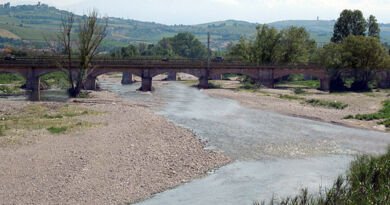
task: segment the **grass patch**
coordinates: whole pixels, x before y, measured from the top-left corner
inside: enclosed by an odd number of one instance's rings
[[[305,81],[282,81],[277,84],[284,85],[293,85],[305,87],[315,89],[319,89],[320,87],[320,80],[309,80]]]
[[[84,99],[89,98],[89,94],[87,93],[81,92],[83,93],[80,93],[77,97],[77,98]]]
[[[294,91],[295,95],[296,93],[297,95],[307,93],[301,88],[295,88]]]
[[[5,95],[11,95],[20,94],[20,88],[16,87],[11,87],[2,85],[1,87],[0,85],[0,94]]]
[[[342,102],[332,101],[328,101],[316,99],[307,99],[309,100],[305,100],[305,103],[316,107],[318,106],[331,108],[340,109],[344,109],[349,106],[347,105],[349,104],[340,103]]]
[[[279,95],[280,100],[281,99],[292,100],[303,100],[304,98],[298,96],[288,95],[283,94]]]
[[[0,112],[0,130],[2,137],[0,137],[0,145],[7,145],[11,143],[17,143],[22,139],[29,137],[32,131],[39,130],[46,130],[52,133],[58,134],[59,133],[68,133],[77,130],[86,129],[100,124],[96,123],[92,123],[84,121],[76,117],[78,116],[102,114],[99,112],[74,106],[55,104],[36,104],[32,105],[29,105],[19,110],[11,110],[4,112]]]
[[[378,157],[364,155],[359,157],[351,163],[348,171],[347,171],[345,176],[341,176],[336,180],[331,188],[326,190],[322,190],[317,194],[314,195],[309,193],[307,189],[302,190],[300,194],[295,196],[282,199],[277,201],[272,199],[269,204],[282,205],[344,205],[367,204],[390,204],[390,148],[386,154]],[[261,203],[255,202],[254,205],[265,204],[265,202]]]
[[[0,75],[0,84],[10,84],[17,83],[24,84],[26,81],[22,75],[13,73],[3,73],[1,74]]]
[[[66,132],[66,130],[69,128],[65,126],[61,127],[55,127],[51,126],[53,127],[47,128],[48,131],[54,134],[58,134]]]
[[[60,72],[55,72],[44,75],[41,78],[41,83],[48,86],[48,87],[67,88],[69,87],[69,83],[68,76],[66,73],[59,71]]]
[[[221,84],[220,84],[213,82],[209,82],[209,88],[211,88],[218,89],[222,87]]]
[[[382,102],[383,106],[383,108],[376,113],[366,114],[358,114],[354,116],[353,115],[349,115],[343,118],[346,119],[354,119],[367,121],[378,120],[383,120],[378,122],[378,124],[380,124],[385,125],[388,129],[390,126],[390,100],[386,100]]]

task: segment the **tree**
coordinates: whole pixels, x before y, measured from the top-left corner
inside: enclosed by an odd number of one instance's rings
[[[80,64],[79,65],[79,70],[76,78],[76,82],[71,82],[77,84],[74,90],[70,92],[71,96],[75,97],[79,95],[85,81],[94,68],[92,62],[95,56],[97,55],[99,46],[100,46],[103,40],[106,36],[107,20],[106,20],[105,24],[99,24],[98,12],[92,11],[89,16],[81,19],[79,23],[78,34],[78,41],[79,45],[78,47]]]
[[[283,29],[280,33],[280,42],[277,47],[277,52],[275,52],[276,56],[274,57],[274,61],[276,62],[288,64],[297,64],[308,63],[311,53],[313,53],[316,47],[316,44],[314,40],[310,39],[310,34],[306,30],[306,29],[302,27],[300,28],[292,26],[291,28]]]
[[[376,19],[375,16],[371,15],[370,16],[368,20],[368,36],[373,37],[380,39],[380,29]]]
[[[239,42],[239,43],[236,44],[229,47],[228,55],[231,56],[238,57],[245,61],[250,61],[250,47],[247,42],[245,38],[242,35]]]
[[[62,54],[64,54],[66,61],[63,58],[61,61],[60,66],[67,71],[69,80],[70,88],[69,92],[72,93],[74,92],[75,88],[72,69],[72,57],[73,53],[72,46],[72,32],[74,21],[74,15],[75,14],[71,13],[66,16],[63,16],[62,19],[61,27],[61,31],[57,36],[57,40],[62,49]]]
[[[352,90],[357,91],[362,91],[369,90],[369,84],[375,79],[377,70],[388,68],[390,64],[390,57],[386,49],[380,44],[380,40],[374,37],[357,36],[351,35],[344,39],[341,43],[331,43],[325,46],[320,53],[320,61],[330,72],[332,79],[337,81],[330,83],[335,83],[336,87],[330,88],[333,90],[341,90],[345,83],[339,83],[343,76],[350,76],[354,78],[354,81],[351,87]]]
[[[103,24],[99,23],[98,13],[96,11],[92,11],[88,16],[84,16],[79,20],[78,25],[77,42],[73,41],[73,31],[74,15],[70,14],[66,17],[62,19],[61,30],[57,37],[58,44],[62,50],[59,60],[60,66],[68,71],[70,88],[69,93],[71,97],[77,97],[84,85],[85,81],[93,70],[93,66],[92,62],[94,58],[98,53],[98,49],[106,35],[107,21]],[[77,71],[71,70],[76,57],[79,63]],[[77,49],[73,49],[74,44],[77,44]]]
[[[255,29],[257,29],[257,33],[255,41],[251,49],[251,61],[255,63],[263,63],[268,64],[274,62],[277,55],[276,52],[278,51],[277,48],[280,44],[281,35],[275,28],[271,28],[266,25],[262,25],[264,26],[259,26]]]
[[[343,39],[350,35],[361,36],[365,36],[366,28],[366,22],[361,11],[359,10],[344,10],[340,15],[340,16],[334,26],[334,32],[333,36],[331,40],[333,42],[339,42],[343,41]]]
[[[351,89],[353,90],[360,91],[369,90],[369,83],[374,80],[376,75],[376,71],[380,69],[387,68],[389,60],[389,56],[387,50],[381,45],[380,40],[374,37],[354,36],[351,35],[344,40],[342,44],[343,48],[343,54],[342,59],[343,63],[343,67],[348,69],[352,69],[352,74],[355,79],[352,85]]]
[[[203,45],[201,43],[193,34],[185,33],[180,33],[169,39],[170,44],[172,47],[173,52],[177,55],[188,58],[201,58],[206,56],[207,52],[207,48]]]

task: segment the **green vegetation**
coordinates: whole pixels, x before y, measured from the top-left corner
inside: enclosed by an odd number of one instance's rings
[[[281,94],[280,96],[279,94],[279,98],[281,99],[294,100],[303,100],[304,98],[298,96],[290,95]]]
[[[293,85],[305,87],[315,89],[319,89],[320,87],[320,81],[318,80],[305,80],[307,81],[301,80],[294,80],[290,81],[281,81],[277,83],[280,85]]]
[[[62,105],[49,105],[41,104],[39,105],[29,105],[19,110],[11,110],[0,112],[1,117],[0,122],[0,141],[0,146],[18,143],[24,136],[28,135],[35,130],[47,130],[53,133],[58,133],[71,132],[75,130],[84,129],[98,125],[99,124],[87,122],[76,118],[77,116],[92,115],[102,114],[101,113],[91,110],[74,106]]]
[[[0,85],[0,95],[14,95],[22,93],[20,92],[20,88],[16,87],[14,87],[4,86]]]
[[[382,124],[386,126],[386,127],[390,127],[390,100],[386,100],[381,104],[383,104],[383,108],[376,113],[368,114],[358,114],[354,116],[350,115],[347,116],[343,119],[353,119],[369,121],[376,120],[382,120],[378,122],[378,124]]]
[[[290,205],[345,205],[368,204],[390,204],[390,148],[386,154],[378,157],[364,155],[359,157],[349,165],[350,167],[345,176],[341,176],[336,180],[331,188],[327,190],[320,190],[320,194],[309,194],[308,190],[304,189],[299,195],[283,199],[279,201],[272,200],[269,204]],[[266,204],[265,202],[261,203],[255,202],[254,205]]]
[[[68,76],[66,73],[60,71],[58,72],[50,73],[42,76],[41,79],[41,83],[46,85],[49,87],[53,87],[64,88],[64,89],[69,87],[69,83]]]
[[[134,45],[130,45],[119,49],[115,49],[111,54],[112,57],[120,58],[134,56],[158,56],[173,57],[196,58],[201,58],[206,56],[207,52],[206,48],[193,34],[185,33],[180,33],[170,38],[164,38],[155,45],[151,44],[147,45],[143,43],[139,44],[138,46]]]
[[[328,101],[316,99],[309,99],[304,101],[306,102],[304,103],[314,106],[318,106],[331,108],[340,109],[344,109],[349,106],[347,105],[349,104],[340,103],[342,102],[332,101]]]
[[[307,93],[301,88],[295,88],[294,91],[295,95],[296,93],[297,95]]]
[[[0,84],[12,84],[16,82],[20,82],[22,84],[26,83],[25,82],[25,80],[23,76],[19,74],[11,73],[1,73],[0,76]]]
[[[66,126],[62,127],[53,127],[53,126],[47,129],[47,130],[52,133],[54,134],[58,134],[66,132],[66,131],[68,128]]]
[[[217,83],[213,82],[209,82],[209,88],[212,88],[216,89],[221,88],[221,85]]]
[[[242,37],[239,43],[229,48],[229,56],[238,57],[245,61],[260,64],[273,64],[277,63],[286,64],[308,63],[316,47],[315,45],[315,41],[310,39],[310,35],[305,28],[300,28],[292,26],[288,28],[279,31],[275,28],[272,28],[266,25],[257,26],[257,34],[255,40],[249,41]]]

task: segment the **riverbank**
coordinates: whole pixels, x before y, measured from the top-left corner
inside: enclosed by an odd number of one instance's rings
[[[45,129],[28,132],[19,139],[17,143],[0,146],[0,157],[2,161],[0,165],[0,204],[121,204],[135,202],[149,197],[153,194],[176,186],[202,176],[209,170],[227,164],[230,160],[223,154],[204,149],[204,145],[188,130],[174,125],[161,116],[155,114],[144,104],[137,103],[122,99],[114,94],[104,91],[90,93],[92,98],[69,101],[64,104],[85,109],[104,114],[79,116],[76,118],[99,126],[61,134],[52,134]],[[45,102],[33,103],[22,101],[1,101],[0,108],[2,113],[8,110],[18,110],[28,105],[52,107],[63,105],[63,103],[53,103]]]
[[[342,93],[330,93],[308,88],[303,88],[305,94],[295,95],[294,90],[295,86],[288,86],[284,85],[276,89],[263,88],[253,91],[242,90],[238,89],[241,85],[238,81],[229,81],[220,80],[212,82],[221,86],[221,89],[211,89],[201,91],[211,96],[232,99],[237,101],[244,106],[249,108],[266,110],[286,115],[304,118],[351,127],[367,129],[379,131],[386,131],[386,127],[382,125],[378,125],[376,121],[363,121],[352,119],[343,119],[349,115],[364,114],[375,113],[383,107],[382,102],[389,98],[390,92],[382,90],[378,92],[362,93],[354,93],[350,92]],[[340,109],[330,108],[310,105],[302,102],[309,99],[317,99],[332,102],[340,102],[348,105],[345,109]],[[281,95],[287,96],[287,98],[281,98]]]

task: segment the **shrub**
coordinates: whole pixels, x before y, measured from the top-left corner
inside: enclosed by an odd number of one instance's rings
[[[318,106],[331,108],[340,109],[344,109],[349,106],[348,105],[340,102],[334,101],[327,101],[316,99],[309,99],[304,102],[313,106]]]
[[[295,88],[294,91],[295,94],[302,94],[306,92],[301,88]]]
[[[302,98],[297,96],[289,95],[284,95],[282,94],[278,97],[282,99],[293,100],[300,100],[304,98]]]
[[[67,128],[66,126],[62,127],[53,127],[53,126],[47,129],[47,130],[52,133],[54,134],[58,134],[66,132]]]
[[[309,193],[307,189],[302,190],[300,194],[296,196],[283,199],[278,202],[273,199],[269,204],[292,205],[326,205],[330,204],[335,205],[375,204],[390,204],[390,148],[387,153],[388,154],[376,157],[364,155],[359,157],[351,163],[345,177],[338,177],[338,178],[330,189],[325,191],[321,190],[319,194],[314,195]],[[256,202],[253,204],[261,204]]]

